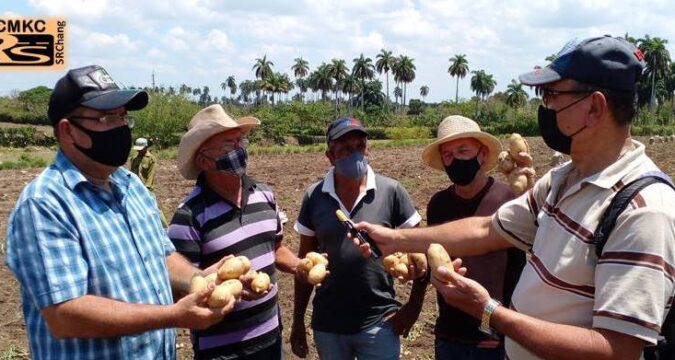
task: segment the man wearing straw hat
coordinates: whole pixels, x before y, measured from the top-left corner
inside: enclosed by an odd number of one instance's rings
[[[275,197],[270,187],[251,178],[246,173],[247,164],[246,135],[261,122],[253,117],[231,118],[220,105],[212,105],[198,112],[189,123],[188,130],[180,141],[177,160],[180,172],[186,179],[196,180],[196,186],[179,206],[169,226],[168,233],[181,258],[180,272],[187,280],[194,271],[193,265],[203,269],[219,262],[225,255],[248,256],[253,270],[267,273],[272,280],[272,288],[260,298],[245,296],[244,300],[237,304],[232,314],[224,321],[205,330],[193,333],[193,345],[195,357],[199,359],[281,359],[281,332],[278,299],[278,289],[275,267],[284,272],[294,273],[299,260],[281,241],[283,236],[279,212]],[[178,290],[187,293],[190,281],[185,281]]]
[[[422,156],[423,161],[432,168],[446,173],[452,183],[447,189],[438,192],[432,197],[427,206],[427,222],[429,226],[476,215],[492,215],[500,205],[515,197],[509,186],[485,174],[496,165],[498,155],[502,148],[498,139],[491,135],[481,131],[477,123],[463,116],[454,115],[446,118],[438,125],[438,139],[424,149]],[[438,293],[438,316],[435,327],[435,351],[436,359],[504,359],[503,340],[498,336],[484,334],[478,330],[480,321],[446,304]],[[479,256],[463,257],[464,265],[472,270],[468,277],[480,283],[500,301],[508,306],[510,298],[525,261],[524,253],[513,248]],[[428,281],[416,284],[411,293],[416,297],[424,297],[425,291]],[[531,169],[521,169],[532,178],[533,173]],[[423,301],[412,301],[419,304]]]

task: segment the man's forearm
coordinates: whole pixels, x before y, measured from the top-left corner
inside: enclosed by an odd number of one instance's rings
[[[638,359],[644,345],[643,341],[631,336],[603,329],[589,329],[573,326],[552,323],[534,318],[500,306],[492,315],[490,323],[493,327],[536,355],[546,359]]]
[[[468,256],[485,254],[497,250],[512,246],[491,228],[491,217],[471,217],[434,226],[422,228],[405,229],[399,230],[400,240],[396,247],[401,251],[406,252],[417,252],[426,253],[429,244],[434,243],[438,243],[448,249],[451,256]]]
[[[290,249],[283,245],[279,245],[275,252],[275,260],[277,269],[283,272],[294,274],[298,264],[300,260]]]
[[[111,299],[90,295],[86,295],[79,298],[46,308],[42,310],[53,335],[58,338],[76,337],[81,338],[108,338],[134,334],[161,328],[168,328],[177,326],[177,317],[172,306],[139,304],[127,303]]]

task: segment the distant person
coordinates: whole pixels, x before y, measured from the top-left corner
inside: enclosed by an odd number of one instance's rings
[[[196,359],[282,359],[281,322],[278,300],[280,296],[276,269],[293,274],[300,260],[284,245],[282,222],[276,197],[269,186],[250,177],[247,173],[248,157],[246,149],[248,142],[246,135],[261,122],[253,117],[231,118],[220,105],[211,105],[198,112],[189,123],[187,132],[182,136],[179,146],[177,159],[180,173],[185,179],[196,180],[195,187],[179,206],[168,229],[168,234],[184,261],[203,269],[211,267],[224,257],[231,255],[249,257],[253,270],[267,273],[272,281],[273,289],[261,296],[248,296],[236,305],[232,313],[221,322],[208,328],[193,332],[193,348]],[[189,283],[184,283],[183,292],[189,290]]]
[[[635,114],[636,85],[644,68],[643,55],[634,45],[621,38],[604,36],[568,43],[549,66],[520,76],[521,83],[540,87],[543,102],[538,111],[539,126],[544,142],[555,151],[570,155],[571,161],[548,172],[527,193],[501,206],[493,216],[471,217],[428,228],[395,231],[375,225],[360,224],[386,253],[397,250],[418,251],[433,242],[442,243],[454,256],[472,256],[515,247],[529,253],[528,261],[514,291],[510,307],[503,306],[482,285],[462,275],[473,270],[460,267],[460,260],[455,260],[456,273],[441,268],[441,280],[431,280],[447,303],[481,321],[481,330],[488,332],[495,330],[505,335],[507,356],[511,359],[565,358],[570,359],[639,359],[646,345],[655,345],[675,293],[675,194],[670,180],[646,154],[644,145],[631,138],[631,124]],[[618,215],[603,247],[599,247],[594,234],[608,206],[618,191],[634,181],[653,175],[665,180],[639,189],[628,206]],[[369,251],[367,246],[361,246],[365,256]]]
[[[430,226],[473,216],[490,216],[504,203],[516,197],[509,186],[485,174],[496,166],[498,155],[502,148],[498,139],[482,131],[476,122],[466,117],[454,115],[444,119],[438,126],[438,139],[423,150],[422,159],[431,168],[445,172],[451,181],[451,185],[433,195],[427,206],[427,222]],[[438,316],[434,330],[435,338],[435,359],[454,359],[459,360],[484,359],[503,360],[505,355],[502,338],[496,334],[486,334],[478,330],[480,324],[479,320],[445,303],[439,292],[438,297]],[[493,252],[485,255],[463,257],[463,265],[472,270],[467,277],[481,284],[499,301],[508,307],[511,295],[525,263],[525,253],[513,248]],[[422,290],[413,289],[411,294],[423,297],[412,302],[421,305],[428,281],[418,283]],[[525,156],[522,162],[531,167],[531,158]],[[529,168],[526,175],[533,179],[533,170]]]
[[[130,168],[130,170],[140,178],[142,182],[151,192],[154,191],[154,182],[156,171],[157,162],[156,158],[149,150],[150,144],[146,138],[140,137],[135,141],[133,148],[136,152],[136,156],[132,158]],[[166,228],[168,225],[164,214],[160,207],[160,215],[163,227]]]
[[[32,359],[176,359],[175,327],[204,328],[220,321],[235,306],[233,301],[224,308],[212,309],[200,306],[208,297],[213,288],[187,296],[174,304],[171,284],[188,281],[196,269],[192,268],[184,278],[174,271],[174,248],[161,225],[154,197],[139,180],[123,167],[131,148],[131,129],[135,121],[126,112],[144,108],[149,100],[146,92],[134,90],[122,90],[102,67],[94,65],[71,70],[56,83],[49,102],[48,112],[59,147],[55,161],[23,190],[8,221],[6,262],[21,284],[22,304]]]
[[[328,148],[325,155],[332,166],[324,179],[310,186],[305,194],[295,227],[300,234],[299,256],[303,258],[308,251],[315,251],[328,254],[330,274],[321,286],[317,288],[314,298],[311,325],[320,359],[398,359],[400,355],[400,334],[407,334],[415,321],[415,308],[422,305],[409,303],[403,306],[396,300],[392,277],[386,273],[381,260],[364,259],[346,236],[346,229],[336,216],[336,210],[340,210],[356,221],[369,221],[389,227],[405,228],[417,226],[421,219],[404,187],[395,180],[376,174],[368,163],[367,132],[359,120],[352,118],[340,118],[329,125],[327,132]],[[307,354],[305,313],[313,288],[305,282],[296,280],[291,344],[294,354],[304,358]]]

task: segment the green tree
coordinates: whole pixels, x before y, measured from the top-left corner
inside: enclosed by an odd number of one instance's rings
[[[478,117],[478,106],[479,100],[485,100],[488,95],[494,91],[494,87],[496,86],[496,82],[491,74],[487,74],[484,70],[479,70],[471,72],[474,74],[471,79],[471,88],[476,94],[476,117]]]
[[[423,99],[424,100],[428,94],[429,92],[429,87],[425,85],[420,88],[420,95]]]
[[[309,62],[300,57],[294,59],[294,64],[291,68],[296,79],[304,79],[309,73]],[[298,86],[301,92],[304,101],[304,94],[307,88],[303,81],[304,86]],[[296,85],[298,85],[297,82],[296,80]]]
[[[671,60],[669,52],[665,46],[668,42],[668,40],[657,37],[650,37],[649,35],[645,35],[645,37],[638,39],[638,45],[640,49],[644,54],[646,63],[645,78],[650,79],[651,84],[650,97],[650,106],[653,107],[656,105],[657,96],[659,98],[661,104],[666,96],[658,96],[656,90],[658,80],[662,80],[665,81],[668,73]]]
[[[522,83],[517,82],[513,78],[511,82],[507,87],[506,94],[507,95],[506,100],[506,104],[514,108],[520,107],[524,106],[527,102],[528,98],[529,97],[527,93],[523,88]]]
[[[44,86],[39,86],[20,92],[17,98],[24,110],[28,112],[46,116],[50,97],[52,92],[52,90]]]
[[[344,79],[342,83],[342,91],[348,95],[348,102],[347,102],[350,114],[351,114],[352,99],[353,95],[360,92],[361,88],[359,80],[353,74],[348,74]]]
[[[340,86],[342,82],[348,74],[348,68],[344,59],[333,59],[329,67],[329,72],[333,80],[335,80],[334,84],[334,88],[335,106],[336,112],[338,111],[340,94]]]
[[[394,76],[395,80],[403,86],[402,106],[406,106],[407,84],[412,82],[415,78],[415,72],[416,68],[413,62],[415,60],[405,55],[400,55],[396,60],[395,64],[392,69]]]
[[[357,78],[361,80],[361,102],[362,112],[365,108],[364,100],[365,82],[366,79],[371,80],[374,76],[374,66],[371,58],[364,56],[362,52],[359,57],[353,59],[352,74]]]
[[[326,101],[327,97],[327,92],[331,90],[333,86],[332,79],[333,81],[330,70],[330,64],[322,63],[315,71],[311,73],[308,79],[309,81],[309,87],[316,91],[321,91],[321,99]]]
[[[274,63],[267,59],[265,54],[262,58],[256,58],[254,66],[252,68],[255,72],[255,78],[261,80],[264,85],[264,83],[273,73],[272,67],[274,66]],[[263,85],[260,89],[264,91],[265,86]]]
[[[469,71],[468,61],[465,54],[459,54],[449,59],[450,65],[448,69],[448,73],[453,77],[456,77],[456,97],[455,102],[458,103],[458,84],[459,80],[467,75]]]
[[[375,66],[377,71],[381,74],[384,72],[386,77],[386,88],[387,106],[388,108],[389,96],[389,71],[391,71],[392,67],[395,62],[395,58],[392,54],[392,52],[381,48],[381,52],[376,56],[376,61]]]
[[[230,77],[229,75],[226,81],[228,89],[229,87],[231,98],[233,98],[237,91],[237,84],[234,76],[231,75]]]

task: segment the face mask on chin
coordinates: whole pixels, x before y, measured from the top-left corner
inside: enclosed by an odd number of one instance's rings
[[[130,153],[132,145],[131,129],[126,125],[103,131],[94,131],[86,128],[74,121],[69,121],[69,123],[75,126],[89,136],[91,140],[92,146],[87,149],[73,142],[73,145],[84,154],[91,159],[99,163],[110,166],[118,167],[125,164]]]
[[[582,131],[586,129],[587,126],[585,125],[570,135],[566,135],[559,130],[557,123],[557,114],[571,107],[592,94],[590,94],[556,111],[541,105],[538,107],[538,123],[541,135],[547,146],[556,151],[569,155],[571,152],[571,145],[573,137]]]

